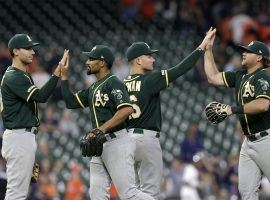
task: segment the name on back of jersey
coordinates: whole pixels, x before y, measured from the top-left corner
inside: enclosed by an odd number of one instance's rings
[[[141,81],[132,80],[134,81],[127,82],[125,83],[127,87],[128,91],[129,92],[136,91],[140,91],[141,87]]]

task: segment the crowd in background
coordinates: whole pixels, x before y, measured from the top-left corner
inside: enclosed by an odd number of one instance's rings
[[[183,35],[193,33],[197,35],[203,35],[210,25],[217,28],[218,37],[214,52],[218,67],[224,71],[233,70],[241,66],[241,55],[236,53],[236,44],[246,44],[256,39],[270,45],[270,1],[254,1],[224,0],[220,1],[208,0],[189,0],[185,1],[169,0],[118,0],[118,18],[126,23],[130,21],[140,21],[146,28],[150,24],[155,24],[158,29],[163,29],[165,24],[170,23],[176,32]],[[217,148],[210,152],[205,151],[203,145],[203,134],[199,131],[197,122],[190,122],[188,130],[185,134],[184,140],[177,142],[182,152],[170,162],[170,166],[166,166],[162,188],[163,199],[180,200],[181,193],[188,185],[192,185],[194,189],[192,192],[199,194],[202,199],[234,200],[239,198],[239,193],[237,188],[238,178],[238,153],[230,154],[227,159],[221,155]],[[39,139],[38,146],[37,162],[41,165],[41,173],[37,184],[31,184],[29,194],[29,200],[54,200],[62,198],[66,200],[84,200],[88,190],[81,176],[82,167],[81,163],[69,163],[68,166],[60,160],[55,160],[51,154],[52,148],[45,140]],[[57,129],[63,135],[80,137],[80,129],[76,122],[71,117],[71,111],[66,109],[55,112],[52,105],[61,100],[60,81],[57,89],[47,106],[42,105],[40,133],[46,135]],[[41,87],[49,78],[59,61],[60,57],[55,49],[49,49],[45,55],[38,55],[28,69],[37,87]],[[129,72],[128,65],[123,55],[117,55],[112,71],[122,80]],[[11,59],[5,43],[0,44],[0,78],[11,63]],[[203,68],[203,60],[199,60],[194,71],[194,81],[207,85]],[[5,162],[0,156],[0,199],[3,199],[6,181],[5,168]],[[270,198],[270,186],[267,180],[263,179],[260,189],[261,198]],[[63,167],[68,167],[70,171],[70,177],[63,185],[59,185],[58,178]],[[83,84],[87,87],[95,81],[95,76],[83,76]],[[110,191],[112,200],[119,199],[113,186]],[[239,134],[239,146],[243,138],[241,130],[238,126],[235,134]],[[0,126],[0,136],[3,134],[4,128],[1,121]],[[58,191],[61,186],[65,192],[61,197]]]

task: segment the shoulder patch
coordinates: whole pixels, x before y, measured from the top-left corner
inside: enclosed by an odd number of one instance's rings
[[[262,78],[258,79],[258,82],[259,80],[261,87],[262,85],[262,90],[266,91],[266,89],[267,91],[269,87],[269,83],[265,80]]]
[[[118,99],[122,99],[123,92],[121,90],[117,89],[113,89],[111,92],[111,94],[112,94]]]

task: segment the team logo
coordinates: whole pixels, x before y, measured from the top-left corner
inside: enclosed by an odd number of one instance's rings
[[[30,43],[32,41],[30,37],[31,36],[26,35],[27,38]]]
[[[101,90],[98,90],[95,95],[95,106],[99,107],[100,106],[102,105],[103,107],[107,104],[106,103],[109,99],[108,94],[104,94],[99,91]]]
[[[123,92],[122,91],[117,89],[113,89],[111,93],[112,94],[119,100],[122,99]]]
[[[268,90],[269,86],[269,83],[265,80],[262,78],[258,79],[258,82],[259,80],[261,87],[262,85],[262,90],[264,91]]]
[[[244,88],[245,88],[243,95],[243,97],[250,97],[248,96],[254,97],[255,94],[254,90],[254,86],[249,83],[249,81],[245,84]]]
[[[255,43],[253,41],[249,43],[248,46],[251,46]]]
[[[145,44],[148,48],[149,50],[150,48],[150,47],[146,42]]]
[[[94,46],[91,51],[91,52],[95,50],[95,49],[98,47]]]

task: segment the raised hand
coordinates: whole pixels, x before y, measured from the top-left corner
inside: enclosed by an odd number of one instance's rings
[[[69,54],[69,50],[67,50],[65,49],[61,60],[60,61],[57,67],[54,72],[54,76],[55,75],[59,77],[61,76],[61,68],[66,64],[68,55]]]
[[[61,71],[61,76],[62,80],[67,80],[68,79],[68,75],[69,63],[69,53],[68,51],[65,64],[62,66]]]
[[[201,48],[203,50],[207,50],[212,44],[213,46],[213,44],[215,37],[216,29],[212,29],[214,28],[212,26],[207,32],[205,37],[204,38],[202,42],[199,46],[198,48]]]

